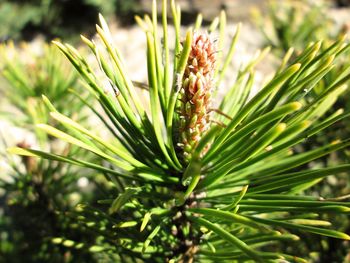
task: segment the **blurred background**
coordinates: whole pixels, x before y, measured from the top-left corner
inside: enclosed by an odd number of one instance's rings
[[[11,39],[28,41],[40,36],[49,41],[49,40],[57,37],[66,40],[76,38],[76,35],[81,33],[90,34],[94,33],[94,26],[97,21],[97,16],[99,12],[109,19],[113,20],[121,26],[130,26],[134,24],[134,15],[150,12],[151,0],[112,0],[108,1],[100,0],[2,0],[0,4],[0,41],[5,41]],[[226,10],[229,21],[246,21],[251,22],[251,8],[258,8],[261,10],[266,10],[267,0],[179,0],[178,2],[181,6],[184,13],[183,18],[183,23],[190,23],[195,20],[195,16],[198,12],[202,13],[204,18],[207,22],[212,20],[222,9]],[[347,8],[350,4],[348,0],[316,0],[312,1],[305,1],[314,4],[327,4],[330,9],[347,9],[347,10],[336,10],[341,13],[348,13],[349,10]],[[333,18],[338,19],[338,13],[334,13]],[[279,2],[288,2],[288,0],[283,0]],[[296,2],[306,2],[304,1],[293,1]]]

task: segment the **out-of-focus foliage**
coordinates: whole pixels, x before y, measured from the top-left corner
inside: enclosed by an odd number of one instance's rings
[[[265,44],[270,46],[277,52],[279,56],[283,55],[291,47],[295,48],[298,54],[309,42],[324,39],[328,39],[336,35],[334,31],[330,31],[329,29],[333,22],[327,14],[326,3],[322,1],[314,1],[304,0],[300,1],[296,0],[280,1],[276,0],[272,0],[268,2],[266,14],[262,14],[258,9],[253,9],[253,18],[256,24],[260,29],[265,39]]]
[[[43,34],[47,39],[51,39],[55,37],[66,38],[77,35],[78,32],[89,32],[94,27],[98,13],[103,13],[107,16],[111,16],[116,15],[117,18],[128,23],[133,15],[138,9],[138,5],[139,0],[112,0],[110,1],[98,0],[8,0],[4,0],[0,2],[0,24],[4,26],[0,26],[0,41],[11,39],[17,40],[24,39],[30,39],[38,33]]]
[[[81,88],[77,80],[77,76],[73,69],[55,47],[48,45],[40,44],[36,47],[22,43],[20,48],[15,47],[12,43],[0,46],[0,51],[2,63],[2,77],[6,80],[2,84],[0,91],[12,106],[13,106],[23,114],[14,118],[9,119],[18,126],[22,126],[26,124],[32,125],[38,123],[47,122],[49,112],[42,99],[42,94],[55,102],[55,106],[61,110],[71,114],[79,111],[82,103],[72,103],[77,97],[69,90],[74,87],[79,89],[75,92],[79,93]],[[6,114],[10,115],[13,113],[9,112]]]
[[[95,262],[95,256],[90,247],[98,242],[94,233],[90,233],[87,227],[77,224],[75,213],[75,205],[79,202],[92,202],[99,194],[96,190],[96,181],[100,180],[90,172],[83,169],[77,169],[61,163],[49,161],[37,160],[31,157],[19,158],[14,159],[4,153],[7,143],[4,137],[0,145],[0,155],[7,163],[9,169],[6,174],[1,174],[0,181],[0,262],[23,262],[24,258],[26,262]],[[2,74],[1,91],[5,96],[7,104],[13,105],[2,118],[18,127],[27,129],[27,134],[34,133],[37,142],[31,142],[25,138],[15,142],[19,146],[27,146],[45,149],[55,149],[67,156],[81,156],[81,151],[67,144],[57,143],[57,140],[41,132],[36,127],[37,123],[47,122],[56,127],[64,128],[49,120],[50,104],[45,103],[47,97],[51,99],[52,103],[72,117],[81,121],[85,122],[86,111],[82,111],[82,99],[86,99],[77,80],[76,74],[56,48],[50,45],[40,46],[40,52],[36,52],[29,46],[25,45],[18,49],[12,45],[2,45],[1,50],[1,62]],[[78,95],[68,90],[73,87]],[[42,95],[46,96],[43,101]]]
[[[0,180],[0,188],[3,192],[0,196],[0,209],[1,213],[0,226],[0,262],[23,262],[23,256],[29,262],[91,262],[93,255],[86,247],[75,246],[83,241],[84,246],[96,243],[96,235],[89,233],[88,229],[77,224],[75,219],[68,215],[68,211],[73,210],[76,203],[82,201],[91,200],[91,191],[94,187],[80,187],[89,181],[90,174],[81,170],[73,169],[55,162],[41,162],[29,157],[12,163],[10,159],[6,159],[13,169],[6,175],[7,179]],[[57,245],[53,241],[62,237],[66,240],[75,240],[76,243],[66,242],[61,245]],[[68,146],[65,151],[69,150]]]
[[[31,7],[25,4],[20,5],[18,4],[12,3],[9,1],[0,3],[0,21],[1,25],[7,25],[0,27],[0,40],[4,40],[7,38],[12,38],[16,39],[20,37],[21,32],[25,29],[26,25],[30,24],[36,24],[40,23],[41,17],[43,16],[38,8]]]

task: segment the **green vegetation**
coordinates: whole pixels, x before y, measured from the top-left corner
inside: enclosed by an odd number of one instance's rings
[[[350,146],[348,134],[329,136],[328,131],[349,117],[349,108],[338,109],[338,100],[346,92],[350,77],[350,62],[344,58],[349,54],[350,46],[345,37],[323,43],[319,41],[303,45],[294,53],[289,48],[272,76],[263,84],[255,83],[255,67],[262,60],[266,50],[237,71],[231,72],[230,64],[235,57],[235,47],[240,34],[244,33],[239,24],[233,33],[226,28],[226,17],[224,11],[209,27],[209,32],[216,32],[217,40],[203,30],[200,15],[194,27],[181,34],[181,9],[173,0],[169,6],[163,0],[161,17],[157,17],[157,3],[153,1],[152,14],[135,18],[144,31],[147,45],[145,49],[148,83],[135,83],[126,71],[122,52],[114,45],[111,33],[102,15],[97,28],[98,40],[81,39],[90,51],[80,50],[55,40],[56,48],[68,58],[64,63],[52,47],[29,68],[15,59],[5,60],[3,75],[10,83],[6,98],[20,110],[40,142],[37,148],[25,143],[9,148],[7,158],[12,166],[11,181],[1,182],[8,208],[15,207],[17,214],[6,213],[0,222],[1,240],[0,259],[8,260],[25,251],[31,261],[69,262],[307,262],[327,259],[315,254],[330,250],[329,241],[309,249],[302,245],[310,238],[336,242],[338,247],[333,259],[344,260],[348,241],[347,226],[338,220],[346,218],[350,210],[347,193],[325,196],[315,186],[330,178],[348,178],[350,165],[341,157],[335,162],[323,161]],[[36,243],[30,244],[27,238],[32,238],[24,223],[39,231]],[[168,19],[169,10],[175,27],[175,39],[170,43]],[[89,188],[80,189],[77,181],[89,181]],[[227,90],[223,99],[217,96],[219,88]],[[74,74],[66,64],[67,60],[76,69]],[[20,163],[9,161],[20,154]],[[229,41],[229,49],[224,51],[225,41]],[[43,220],[37,211],[45,211]],[[227,84],[226,75],[233,76]],[[17,221],[28,217],[35,220]],[[24,251],[19,244],[26,244]],[[327,140],[318,140],[326,135]]]
[[[99,192],[95,190],[98,179],[95,175],[84,169],[80,169],[61,163],[44,160],[38,160],[31,157],[13,158],[1,150],[0,155],[7,163],[9,167],[8,173],[0,179],[1,201],[0,240],[0,262],[23,262],[23,257],[29,262],[91,262],[93,255],[89,250],[78,250],[67,241],[61,246],[57,245],[57,238],[62,235],[86,246],[95,245],[97,236],[88,232],[86,228],[77,224],[76,219],[67,213],[74,211],[76,203],[88,201],[93,203]],[[50,108],[45,103],[49,98],[62,112],[86,124],[86,119],[81,99],[85,96],[77,80],[77,76],[73,69],[55,47],[51,45],[42,46],[42,53],[37,54],[28,45],[17,51],[12,45],[5,45],[1,47],[2,74],[7,83],[2,90],[7,100],[13,107],[2,113],[4,118],[18,127],[24,128],[34,135],[35,141],[24,139],[18,142],[19,147],[37,147],[41,149],[55,149],[68,156],[82,156],[82,151],[68,144],[58,144],[57,140],[38,129],[36,125],[43,122],[63,128],[49,119]],[[6,144],[6,138],[2,138],[2,149]],[[87,159],[92,160],[88,155],[84,154]],[[42,93],[47,95],[43,100]],[[74,87],[74,91],[68,90]]]
[[[107,1],[95,0],[68,0],[64,1],[44,0],[5,0],[0,3],[0,24],[5,25],[0,28],[0,41],[4,41],[9,39],[16,40],[27,40],[32,38],[37,34],[41,34],[49,41],[56,37],[65,39],[77,35],[82,31],[91,33],[94,25],[97,21],[98,13],[103,13],[111,18],[114,14],[120,21],[131,22],[125,20],[133,14],[138,11],[138,0],[130,0],[126,1],[120,0]]]

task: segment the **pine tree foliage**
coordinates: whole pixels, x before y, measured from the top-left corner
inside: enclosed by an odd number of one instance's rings
[[[306,0],[300,1],[278,1],[272,0],[267,2],[267,9],[265,15],[257,9],[254,9],[252,13],[254,21],[261,32],[265,40],[265,44],[270,46],[280,55],[288,51],[288,49],[292,47],[296,49],[296,53],[302,51],[307,43],[321,39],[325,40],[336,37],[340,30],[334,30],[335,27],[333,19],[327,12],[327,8],[331,4],[326,1],[310,1]]]
[[[8,102],[16,108],[21,114],[17,114],[19,118],[10,118],[13,113],[10,108],[7,113],[2,110],[2,114],[5,114],[4,118],[9,120],[18,127],[25,127],[32,129],[31,125],[38,123],[47,123],[49,121],[49,111],[42,99],[43,94],[55,103],[56,108],[66,115],[72,115],[73,112],[80,112],[83,103],[73,103],[76,97],[70,90],[75,86],[75,93],[81,93],[82,88],[78,83],[77,74],[73,71],[71,66],[53,45],[37,45],[44,50],[40,51],[24,43],[18,48],[11,42],[0,46],[2,75],[5,81],[1,91]],[[65,107],[67,103],[71,104],[70,108]]]
[[[78,182],[82,177],[87,183],[92,173],[79,167],[74,167],[64,163],[24,156],[20,158],[13,158],[2,151],[9,143],[6,137],[2,135],[0,156],[7,164],[9,169],[0,178],[0,210],[1,214],[0,225],[0,262],[23,262],[25,256],[25,262],[93,262],[94,254],[88,249],[96,243],[96,235],[87,232],[87,227],[78,225],[74,218],[67,216],[67,211],[73,210],[77,202],[88,201],[93,202],[94,194],[89,193],[94,190],[94,184],[90,183],[89,191],[79,186]],[[44,150],[56,149],[64,155],[83,156],[92,161],[91,156],[87,155],[78,148],[66,143],[58,143],[55,137],[51,137],[35,127],[37,123],[47,122],[56,127],[65,128],[49,118],[49,112],[53,109],[46,106],[47,97],[42,98],[42,94],[46,94],[59,110],[85,124],[84,111],[81,107],[87,107],[75,93],[82,93],[82,88],[78,83],[77,74],[54,45],[44,45],[42,53],[35,53],[31,47],[25,45],[20,48],[16,47],[12,44],[3,44],[1,48],[1,61],[2,75],[8,84],[1,87],[6,99],[13,107],[7,112],[2,112],[4,119],[19,128],[26,129],[27,133],[21,138],[15,138],[18,146],[23,147],[34,147]],[[61,245],[56,245],[62,235],[66,238]],[[81,246],[87,249],[77,249],[77,245]],[[67,109],[66,104],[73,104]],[[28,139],[30,135],[36,140]],[[68,91],[74,87],[74,92]]]
[[[328,176],[349,172],[350,164],[321,168],[310,168],[309,163],[333,152],[350,146],[350,140],[337,141],[303,152],[294,151],[294,147],[350,114],[339,112],[325,118],[324,114],[345,90],[350,77],[348,66],[316,97],[306,100],[306,90],[314,89],[336,64],[339,56],[350,48],[343,38],[321,51],[322,42],[311,43],[292,61],[286,56],[273,77],[256,92],[253,89],[255,60],[240,69],[227,88],[222,84],[233,57],[240,26],[236,28],[229,50],[215,55],[215,66],[210,69],[211,81],[201,81],[201,75],[192,80],[194,85],[187,84],[194,54],[196,60],[209,59],[214,54],[193,52],[207,37],[201,28],[200,15],[194,29],[188,29],[185,36],[180,35],[181,9],[172,1],[170,6],[175,28],[175,43],[171,46],[168,39],[167,0],[162,5],[162,33],[158,28],[157,6],[154,0],[152,15],[136,19],[145,32],[147,43],[147,59],[149,104],[145,106],[133,81],[128,77],[121,53],[115,45],[105,20],[101,17],[97,30],[102,46],[82,37],[100,65],[100,71],[96,71],[79,52],[69,45],[55,42],[79,73],[87,89],[99,103],[108,117],[105,126],[113,136],[113,140],[106,140],[93,130],[55,110],[50,103],[51,117],[64,126],[66,131],[42,123],[38,127],[50,135],[66,141],[96,155],[99,161],[92,162],[80,157],[23,148],[10,148],[10,152],[26,156],[39,157],[94,169],[96,173],[104,174],[114,184],[115,195],[99,201],[99,205],[82,204],[77,207],[78,221],[101,235],[101,243],[93,249],[108,254],[120,262],[224,262],[228,260],[235,262],[307,262],[296,255],[290,255],[283,251],[273,251],[269,245],[274,242],[298,242],[298,233],[305,232],[348,240],[350,236],[330,227],[331,222],[320,220],[316,216],[326,213],[349,213],[350,203],[326,200],[321,197],[304,195],[303,191]],[[217,110],[209,111],[208,129],[199,129],[200,135],[192,145],[185,150],[178,134],[189,128],[189,138],[193,138],[193,116],[199,113],[196,109],[192,93],[183,99],[190,87],[203,88],[204,94],[209,90],[214,97],[215,89],[228,89]],[[219,39],[210,51],[221,50],[227,33],[225,26],[225,13],[221,14],[209,31],[219,30]]]

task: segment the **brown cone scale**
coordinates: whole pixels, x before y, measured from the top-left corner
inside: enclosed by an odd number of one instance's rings
[[[211,94],[213,86],[213,76],[216,58],[216,52],[214,44],[207,33],[194,33],[191,49],[185,70],[182,82],[182,87],[180,93],[180,135],[179,144],[183,151],[183,158],[184,162],[188,162],[191,158],[193,151],[197,145],[201,137],[209,127],[209,113],[211,102]]]

